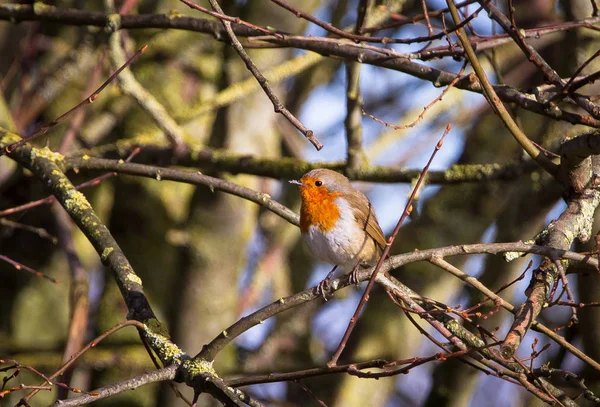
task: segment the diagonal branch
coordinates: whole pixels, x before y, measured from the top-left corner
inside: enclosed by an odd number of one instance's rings
[[[542,255],[554,259],[566,259],[583,262],[595,268],[598,263],[597,259],[590,256],[552,248],[516,242],[517,243],[502,243],[463,245],[443,247],[434,249],[420,250],[393,256],[384,261],[381,271],[376,277],[378,283],[390,289],[398,289],[398,283],[394,285],[389,283],[388,277],[384,276],[386,272],[413,262],[424,261],[430,261],[436,257],[446,257],[471,254],[528,253]],[[262,323],[268,318],[308,302],[322,298],[321,294],[314,287],[278,300],[242,318],[230,326],[205,346],[194,358],[211,361],[216,357],[220,351],[237,337],[251,328]],[[600,364],[579,350],[549,328],[538,322],[534,322],[533,329],[546,335],[575,356],[600,372]],[[329,294],[350,285],[347,275],[336,279],[332,280]],[[359,271],[359,281],[365,281],[371,278],[373,268]],[[505,309],[516,309],[513,305],[504,301]],[[491,298],[496,299],[497,294],[489,293]]]
[[[486,74],[477,57],[466,35],[465,31],[461,28],[457,32],[458,37],[473,68],[480,82],[483,89],[483,94],[516,140],[529,155],[543,168],[548,172],[553,175],[557,172],[557,166],[542,153],[529,139],[516,123],[496,93],[488,79]],[[446,0],[455,24],[460,24],[460,18],[453,0]]]
[[[134,390],[144,385],[161,381],[165,381],[174,380],[176,374],[177,366],[172,365],[162,369],[146,373],[137,377],[125,380],[94,390],[92,394],[84,395],[80,397],[64,400],[58,400],[50,407],[71,407],[84,405],[130,390]]]
[[[142,282],[135,272],[124,254],[108,229],[97,215],[84,195],[76,189],[63,172],[64,158],[61,154],[55,153],[48,148],[38,149],[27,144],[13,150],[9,155],[13,159],[33,173],[46,186],[88,239],[100,257],[101,261],[112,270],[115,278],[129,311],[128,319],[141,322],[151,328],[143,331],[145,337],[165,364],[171,364],[184,354],[180,349],[166,338],[170,337],[167,328],[157,319],[144,293]],[[0,148],[4,148],[8,145],[20,141],[20,137],[0,129]]]
[[[204,185],[214,189],[229,193],[256,203],[268,209],[294,225],[298,225],[299,222],[297,214],[288,208],[274,200],[267,194],[256,191],[231,182],[205,175],[198,171],[189,171],[145,165],[134,163],[130,163],[114,160],[91,158],[85,158],[71,162],[75,168],[84,168],[103,171],[108,171],[125,174],[134,175],[161,180],[169,180],[198,185]]]
[[[313,145],[317,150],[321,150],[323,146],[314,136],[313,131],[308,129],[288,110],[274,93],[269,83],[256,66],[239,41],[231,26],[231,22],[224,19],[220,19],[231,42],[231,44],[245,64],[248,69],[256,79],[273,104],[276,113],[280,113],[302,133]],[[214,10],[223,15],[225,14],[216,0],[208,0]],[[195,5],[191,1],[185,0],[179,0],[193,9]]]
[[[479,1],[481,5],[485,7],[491,18],[495,20],[511,37],[514,41],[522,50],[528,59],[540,69],[547,80],[563,89],[566,89],[566,84],[560,76],[543,58],[531,45],[527,44],[519,30],[493,3],[484,4],[484,2]],[[600,107],[591,102],[588,98],[574,93],[572,97],[582,108],[596,118],[600,118]]]
[[[133,74],[130,69],[125,69],[118,78],[118,84],[123,93],[133,98],[138,104],[143,109],[148,113],[155,123],[164,133],[173,149],[179,150],[185,137],[185,133],[182,127],[178,125],[159,101],[139,83]],[[109,41],[109,55],[113,65],[118,66],[125,60],[126,55],[121,43],[121,35],[119,31],[116,31],[111,34]]]
[[[591,154],[597,154],[600,149],[600,136],[595,132],[580,136],[565,143],[562,148],[562,163],[559,170],[558,177],[567,192],[567,207],[556,220],[553,220],[542,234],[543,244],[560,249],[568,249],[576,239],[582,242],[589,240],[592,235],[592,227],[596,210],[600,204],[600,193],[595,186],[592,165]],[[514,355],[534,320],[537,318],[548,298],[548,294],[559,276],[559,271],[554,263],[548,260],[540,265],[533,273],[529,286],[526,291],[527,299],[520,307],[516,314],[513,324],[500,350],[506,358]]]

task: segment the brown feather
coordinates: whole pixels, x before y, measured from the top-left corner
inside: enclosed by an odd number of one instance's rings
[[[359,191],[355,190],[354,194],[345,194],[344,197],[349,203],[353,210],[355,218],[360,224],[370,237],[374,239],[382,252],[387,242],[377,220],[377,219],[372,205],[366,196]]]

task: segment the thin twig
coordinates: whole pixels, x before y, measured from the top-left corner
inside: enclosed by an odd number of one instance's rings
[[[575,80],[582,71],[587,66],[595,59],[600,55],[600,50],[599,50],[586,60],[575,72],[569,79],[565,85],[562,89],[560,93],[558,93],[552,98],[550,102],[557,103],[568,95],[572,91],[571,88],[574,84]],[[596,1],[592,0],[594,3]]]
[[[489,81],[462,27],[457,32],[458,37],[477,76],[483,88],[485,97],[500,117],[513,136],[526,152],[543,168],[552,175],[556,174],[557,170],[557,166],[544,155],[535,146],[518,126],[508,112]],[[453,0],[446,0],[455,23],[458,24],[461,22],[455,5]]]
[[[340,29],[330,24],[315,17],[296,8],[282,0],[271,0],[272,2],[293,13],[299,18],[305,19],[319,26],[329,32],[342,38],[358,42],[371,42],[385,44],[411,44],[421,42],[428,42],[433,40],[440,39],[467,24],[479,14],[484,6],[480,6],[474,13],[469,16],[462,22],[449,30],[445,30],[436,34],[431,33],[427,36],[420,37],[402,38],[376,37],[368,35],[353,34],[352,32]],[[484,3],[487,3],[492,0],[485,0]],[[183,2],[188,0],[179,0]]]
[[[80,109],[75,116],[66,132],[58,152],[62,154],[66,153],[74,140],[81,125],[83,124],[86,113],[86,109]],[[87,94],[92,91],[94,86],[98,81],[102,72],[103,63],[106,54],[102,51],[98,62],[86,87],[84,94]]]
[[[256,79],[273,104],[276,113],[280,113],[302,133],[313,145],[317,150],[321,150],[323,146],[315,137],[312,130],[307,129],[282,103],[272,90],[267,80],[258,69],[239,41],[231,26],[231,22],[221,18],[220,20],[231,41],[231,44],[245,64],[248,69]],[[225,15],[223,11],[216,0],[208,0],[212,8],[221,15]],[[179,0],[191,7],[191,3],[185,0]]]
[[[569,286],[568,280],[563,266],[560,260],[555,260],[554,263],[557,269],[560,278],[563,285],[563,287],[567,294],[567,298],[569,302],[574,303],[575,299],[573,294]],[[577,308],[572,305],[571,310],[572,314],[570,320],[569,327],[573,324],[577,324],[579,321],[577,315]]]
[[[112,160],[92,158],[78,160],[77,166],[81,169],[89,169],[105,171],[110,171],[116,173],[142,176],[159,180],[169,180],[198,185],[205,185],[213,189],[223,191],[256,203],[270,210],[289,222],[296,225],[298,224],[298,215],[290,209],[274,200],[267,194],[256,191],[231,182],[205,175],[198,171],[191,171],[168,168],[132,163],[123,162],[116,160]]]
[[[215,12],[194,3],[189,0],[180,0],[189,7],[195,9],[220,20],[226,21],[250,28],[257,31],[267,35],[274,36],[283,40],[284,34],[265,28],[256,25],[245,21],[237,17],[232,17],[219,12]]]
[[[391,128],[395,130],[404,130],[416,126],[425,116],[428,111],[438,102],[442,100],[444,96],[448,93],[461,78],[467,65],[466,60],[458,73],[455,79],[444,89],[440,95],[429,104],[423,108],[423,110],[414,121],[408,124],[399,126],[388,123],[379,118],[364,111],[364,108],[362,111],[363,114],[380,123],[387,127]]]
[[[298,384],[303,390],[306,393],[322,407],[327,407],[327,405],[314,394],[310,389],[310,388],[303,383],[301,381],[297,379],[293,381]]]
[[[145,325],[139,321],[133,320],[129,320],[120,323],[111,328],[96,338],[76,353],[54,373],[43,383],[41,385],[51,384],[50,381],[62,374],[66,370],[84,353],[89,349],[96,346],[101,341],[112,334],[125,327],[130,326],[134,326],[140,329],[145,329]],[[24,398],[25,401],[29,401],[39,390],[35,390]]]
[[[58,400],[50,407],[73,407],[88,404],[126,391],[130,391],[147,384],[163,381],[174,380],[177,368],[175,364],[159,370],[150,372],[131,379],[123,380],[95,390],[90,394],[79,397],[66,400]]]
[[[373,286],[378,273],[389,253],[392,245],[404,221],[412,211],[412,204],[417,193],[437,152],[441,148],[445,137],[452,128],[448,124],[444,133],[438,142],[428,162],[424,168],[407,202],[404,210],[392,234],[388,240],[385,248],[372,274],[368,284],[354,313],[340,342],[336,351],[327,365],[335,365],[346,345],[352,331],[357,322],[361,312],[368,300],[370,292]]]
[[[58,240],[56,236],[51,235],[46,229],[32,226],[2,218],[0,216],[0,225],[8,228],[25,230],[25,231],[33,233],[39,236],[40,238],[48,240],[53,244],[57,244]]]
[[[23,270],[28,272],[38,277],[44,278],[56,284],[60,283],[59,280],[40,272],[33,269],[6,256],[0,254],[0,261],[3,261],[12,265],[15,269],[19,270]]]
[[[0,150],[0,156],[11,152],[28,142],[44,134],[54,126],[58,124],[70,116],[74,112],[83,106],[94,102],[102,91],[126,68],[134,62],[140,55],[146,51],[148,45],[144,45],[131,57],[112,74],[102,85],[87,98],[51,122],[42,126],[32,134],[24,137],[19,141],[8,146],[4,149]]]
[[[18,206],[0,211],[0,218],[2,218],[10,215],[28,210],[38,206],[54,203],[55,199],[54,195],[30,202]],[[89,187],[96,186],[104,180],[117,175],[114,171],[109,173],[103,174],[90,180],[84,182],[75,186],[75,189],[80,190]],[[129,162],[142,150],[136,146],[125,160],[125,162]],[[83,160],[87,159],[84,156]]]
[[[374,0],[360,0],[358,6],[358,13],[357,20],[355,28],[355,34],[361,34],[365,31],[367,22],[367,16],[370,10],[373,6]]]

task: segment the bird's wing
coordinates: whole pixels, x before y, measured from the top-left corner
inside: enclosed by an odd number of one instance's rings
[[[387,243],[376,217],[375,212],[371,203],[365,195],[359,192],[359,193],[345,196],[348,200],[353,210],[355,218],[360,224],[370,237],[374,239],[378,246],[383,250]]]

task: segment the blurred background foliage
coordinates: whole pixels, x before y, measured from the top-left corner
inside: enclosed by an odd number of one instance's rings
[[[250,202],[206,188],[120,175],[84,192],[114,236],[142,280],[158,318],[166,322],[175,342],[191,355],[242,316],[276,299],[302,290],[323,278],[327,266],[316,264],[300,243],[298,229]],[[132,67],[133,75],[177,123],[188,145],[265,158],[296,157],[310,162],[346,159],[345,127],[348,63],[292,48],[250,48],[248,52],[290,110],[326,145],[319,153],[277,113],[235,52],[209,35],[174,29],[120,30],[122,45],[129,56],[144,43],[150,47]],[[34,21],[15,24],[0,22],[0,126],[22,134],[59,116],[84,98],[116,68],[109,58],[108,35],[102,28]],[[494,181],[425,187],[410,222],[402,229],[393,248],[394,253],[456,244],[530,239],[563,208],[560,186],[538,170],[524,173],[510,181]],[[63,358],[70,317],[71,280],[66,255],[59,245],[28,231],[0,223],[0,253],[62,281],[57,286],[0,262],[0,355],[50,374]],[[434,168],[446,168],[455,163],[505,163],[523,159],[521,150],[481,95],[453,89],[413,128],[395,131],[362,116],[363,152],[358,167],[374,164],[420,168],[448,122],[454,127]],[[340,374],[305,380],[304,384],[328,406],[533,406],[543,403],[523,390],[456,361],[430,363],[401,376],[370,381]],[[358,291],[349,288],[327,303],[315,301],[280,315],[246,333],[217,357],[215,367],[222,377],[295,370],[324,364],[335,347],[358,300]],[[137,101],[113,83],[89,106],[65,154],[90,154],[126,155],[129,145],[146,144],[165,145],[164,131]],[[437,351],[379,290],[375,290],[340,362],[360,361],[375,358],[404,359]],[[409,124],[441,91],[430,83],[396,71],[363,65],[360,82],[365,111],[394,124]],[[129,328],[115,334],[85,354],[72,375],[72,386],[89,390],[154,368],[136,334]],[[124,319],[127,311],[117,287],[83,234],[73,230],[74,245],[89,279],[89,319],[85,343]],[[600,47],[597,32],[577,28],[530,40],[561,77],[568,77]],[[451,305],[477,303],[482,296],[430,264],[416,263],[395,271],[394,275],[420,294]],[[541,74],[512,42],[479,54],[494,81],[527,90],[543,84]],[[291,33],[321,35],[326,32],[267,1],[220,1],[226,14]],[[515,0],[517,24],[524,28],[582,19],[591,16],[590,1]],[[0,158],[0,211],[47,196],[43,185],[6,157]],[[105,1],[64,0],[48,2],[58,7],[110,12],[112,7],[132,6],[129,13],[204,16],[175,0]],[[525,268],[527,260],[508,263],[493,256],[453,259],[453,264],[478,277],[493,291],[517,277]],[[532,140],[554,150],[567,133],[577,134],[585,129],[511,106],[514,117]],[[357,183],[373,200],[383,227],[389,233],[400,214],[411,186],[407,184]],[[269,194],[297,212],[299,205],[297,190],[278,180],[214,170],[209,167],[199,170]],[[185,406],[168,385],[153,385],[93,404],[99,406]],[[293,1],[289,3],[340,28],[354,25],[358,1]],[[247,391],[271,405],[317,405],[316,401],[294,382],[250,387]],[[598,360],[599,312],[591,308],[579,311],[582,323],[563,332],[572,343]],[[46,205],[2,218],[43,229],[57,236],[56,209]],[[547,361],[585,375],[588,387],[599,392],[597,372],[592,372],[554,345],[537,362]],[[580,299],[598,300],[600,278],[596,275],[581,275],[570,281]],[[410,17],[423,13],[422,1],[388,1],[382,10]],[[35,143],[58,151],[70,125],[63,122]],[[419,23],[385,31],[388,37],[426,36],[427,28]],[[503,336],[513,320],[502,311],[483,323]],[[471,25],[482,36],[501,31],[482,13]],[[458,73],[463,62],[447,58],[422,63]],[[542,313],[542,322],[560,327],[570,317],[566,312]],[[519,304],[527,282],[511,287],[503,296]],[[168,159],[142,151],[135,161],[169,165]],[[57,393],[42,392],[31,401],[32,406],[48,405]],[[417,51],[423,44],[393,45],[400,52]],[[91,178],[89,173],[70,173],[75,183]],[[443,8],[446,3],[427,0],[429,10]],[[37,382],[37,378],[23,372],[19,382]],[[526,357],[534,333],[520,349]],[[2,405],[14,405],[18,396],[2,399]],[[594,61],[582,73],[596,72],[598,64]],[[584,93],[597,94],[597,84],[586,87]],[[199,405],[216,405],[207,396]],[[434,17],[431,24],[442,26],[441,18]],[[542,347],[548,340],[538,335]],[[445,45],[443,38],[432,45]]]

